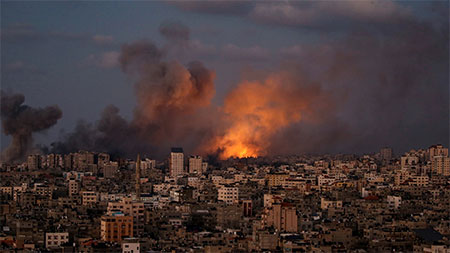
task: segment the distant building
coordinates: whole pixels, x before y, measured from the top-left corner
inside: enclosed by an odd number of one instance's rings
[[[251,199],[247,199],[249,200],[242,200],[241,203],[243,210],[243,216],[245,217],[249,217],[253,216],[253,204]]]
[[[67,232],[64,232],[60,233],[46,233],[45,236],[45,245],[47,249],[52,248],[57,248],[63,244],[68,242],[69,240],[69,233]]]
[[[239,198],[239,189],[236,187],[222,186],[222,187],[218,189],[218,200],[226,202],[228,204],[232,204],[238,200]]]
[[[428,150],[429,158],[432,161],[435,156],[439,156],[448,157],[448,148],[443,147],[443,145],[439,144],[431,146]]]
[[[387,196],[387,200],[388,208],[391,209],[398,209],[400,206],[402,202],[402,198],[399,196]]]
[[[141,252],[140,247],[141,249],[140,245],[139,240],[135,238],[128,238],[122,241],[122,253],[137,253]]]
[[[202,157],[200,156],[191,156],[189,159],[189,173],[194,174],[200,174],[203,172],[202,167]]]
[[[121,242],[125,238],[129,237],[133,237],[133,216],[126,216],[122,213],[115,213],[111,215],[106,215],[101,217],[101,240],[109,242]]]
[[[324,209],[335,208],[342,208],[343,204],[341,200],[328,200],[324,198],[321,198],[321,209],[326,210]]]
[[[387,147],[380,149],[380,159],[383,161],[390,161],[393,157],[393,152],[392,148]]]
[[[133,230],[135,235],[141,234],[144,230],[144,203],[139,201],[132,201],[131,198],[125,198],[118,202],[109,202],[107,208],[107,214],[112,215],[119,212],[124,214],[128,216],[133,216]]]
[[[99,199],[99,194],[97,192],[91,191],[85,191],[81,192],[82,201],[82,205],[89,205],[97,203]]]
[[[103,167],[107,165],[108,165],[110,161],[110,155],[106,153],[102,153],[98,154],[98,156],[97,162],[99,169],[105,168]]]
[[[269,212],[267,218],[267,224],[269,227],[272,226],[279,231],[288,232],[297,232],[298,228],[298,218],[296,212],[296,208],[293,204],[289,203],[274,203],[270,209],[269,207]]]
[[[450,158],[445,156],[434,156],[432,160],[432,172],[436,174],[446,176],[450,176]]]
[[[71,196],[79,194],[80,188],[80,183],[76,180],[69,180],[68,186],[69,190],[69,196]]]
[[[28,169],[29,170],[33,171],[38,170],[41,168],[41,162],[40,155],[34,154],[33,155],[29,155],[27,159],[27,163]]]
[[[104,178],[113,178],[116,173],[117,173],[118,169],[118,162],[109,162],[108,164],[104,164],[103,167],[103,174]]]
[[[185,173],[184,170],[184,158],[183,149],[181,148],[173,148],[171,149],[170,160],[170,175],[171,177],[175,177],[179,175],[183,175]]]

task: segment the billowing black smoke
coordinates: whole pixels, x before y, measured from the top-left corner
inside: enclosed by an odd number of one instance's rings
[[[21,160],[31,149],[33,142],[33,133],[45,130],[56,124],[58,120],[62,117],[62,112],[58,106],[50,106],[43,108],[33,108],[24,104],[25,98],[23,94],[10,94],[0,90],[1,96],[1,111],[2,127],[4,134],[12,136],[12,143],[2,153],[2,160],[9,162]]]

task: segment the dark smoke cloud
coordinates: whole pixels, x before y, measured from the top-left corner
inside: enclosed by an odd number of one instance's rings
[[[43,108],[33,108],[23,104],[25,100],[24,94],[10,94],[0,90],[1,96],[1,110],[2,128],[5,135],[12,135],[12,141],[10,145],[2,153],[2,160],[9,162],[16,161],[24,158],[24,157],[30,149],[33,143],[32,133],[39,132],[47,129],[56,124],[58,120],[62,117],[62,113],[58,106],[50,106]]]
[[[207,137],[210,125],[205,115],[211,111],[210,102],[215,93],[213,81],[216,73],[204,67],[202,63],[197,61],[189,63],[185,66],[177,61],[164,60],[166,56],[166,50],[161,49],[151,42],[147,41],[138,41],[133,43],[123,45],[119,57],[119,62],[122,70],[135,82],[134,86],[137,103],[132,121],[128,121],[121,117],[116,107],[110,106],[105,109],[100,120],[95,125],[80,122],[75,132],[64,136],[63,141],[53,144],[53,152],[72,152],[81,149],[85,149],[115,153],[122,155],[133,156],[138,152],[149,154],[160,158],[172,145],[182,145],[188,150],[193,150],[197,144]],[[185,29],[162,26],[161,33],[171,39],[182,37],[187,40],[189,32],[180,31]],[[85,139],[90,140],[84,142],[79,139]]]
[[[395,15],[398,7],[390,5],[391,11],[379,11],[377,16],[370,16],[370,27],[340,23],[341,35],[321,44],[310,45],[304,44],[285,52],[290,56],[280,59],[281,67],[256,74],[250,79],[243,79],[241,83],[255,82],[264,83],[267,77],[284,73],[286,79],[268,93],[278,100],[266,102],[263,112],[291,101],[296,105],[299,98],[310,102],[302,115],[264,136],[269,144],[264,153],[271,154],[290,154],[304,152],[354,152],[359,153],[376,151],[381,146],[392,145],[394,149],[404,151],[410,148],[440,143],[448,145],[449,133],[448,70],[449,66],[448,11],[440,16],[448,17],[441,20],[423,21],[401,10],[401,15]],[[117,107],[106,108],[100,120],[94,124],[80,123],[75,132],[66,136],[65,141],[55,145],[56,149],[68,152],[84,149],[112,152],[133,157],[137,152],[146,153],[156,157],[163,157],[170,146],[183,146],[187,152],[202,150],[215,137],[224,135],[229,128],[231,113],[209,104],[214,94],[214,72],[206,68],[200,62],[193,62],[185,66],[177,61],[168,60],[172,47],[159,48],[148,40],[123,45],[119,59],[121,69],[133,79],[137,103],[132,120],[128,121],[120,116]],[[308,21],[309,27],[318,27],[330,22],[339,23],[342,18],[363,21],[368,13],[360,16],[355,8],[347,15],[342,8],[334,10],[327,8],[330,13],[339,12],[339,20],[334,20],[331,14],[318,24],[311,24],[318,16]],[[169,41],[190,37],[182,29],[162,26],[161,31]],[[306,24],[295,20],[290,23],[278,22],[277,25],[286,25],[295,31]],[[303,88],[308,84],[320,88],[320,95],[310,95]],[[251,112],[243,115],[249,119],[264,118]],[[285,92],[282,96],[276,93],[290,88],[299,92]],[[239,103],[239,95],[232,90],[227,97],[234,96]],[[283,114],[295,107],[281,106]],[[214,150],[224,151],[223,147],[213,146]],[[90,140],[81,143],[80,139]]]
[[[328,116],[318,125],[303,122],[292,125],[273,139],[271,150],[285,153],[312,152],[372,152],[385,145],[392,145],[396,150],[405,151],[411,148],[420,148],[436,143],[448,145],[449,133],[448,71],[449,67],[448,10],[446,22],[424,21],[414,17],[401,15],[391,17],[384,23],[366,28],[352,27],[343,39],[322,45],[304,46],[300,54],[287,60],[289,66],[300,66],[307,69],[307,73],[315,73],[314,79],[326,85],[337,101],[335,113]],[[289,143],[297,143],[297,145],[286,145]],[[286,146],[292,147],[287,151]]]

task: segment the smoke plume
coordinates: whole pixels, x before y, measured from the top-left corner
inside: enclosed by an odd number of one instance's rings
[[[371,152],[380,147],[394,143],[393,147],[401,149],[448,141],[448,48],[448,25],[443,22],[426,22],[407,15],[388,15],[382,22],[375,23],[369,28],[356,25],[348,26],[348,31],[337,38],[322,43],[304,44],[289,48],[280,53],[279,68],[257,73],[252,79],[245,76],[225,97],[223,106],[215,106],[211,101],[215,93],[214,83],[215,73],[197,61],[185,64],[169,59],[175,47],[182,48],[189,40],[189,30],[183,25],[171,23],[161,25],[160,32],[171,46],[158,47],[150,41],[139,41],[124,45],[121,50],[119,60],[122,71],[133,81],[137,103],[132,119],[128,121],[121,117],[117,108],[113,106],[106,107],[100,120],[94,124],[80,122],[75,132],[66,135],[63,141],[54,144],[54,151],[72,152],[82,148],[134,156],[138,152],[148,153],[155,157],[164,157],[171,146],[183,146],[188,152],[217,153],[222,158],[310,152]]]
[[[16,161],[24,158],[24,157],[30,149],[33,143],[33,139],[32,136],[34,132],[39,132],[47,129],[56,124],[58,120],[62,117],[62,113],[58,106],[50,106],[43,108],[33,108],[23,104],[25,100],[24,94],[10,94],[0,90],[1,96],[1,110],[2,128],[5,135],[12,135],[12,141],[10,145],[2,153],[2,160],[9,162]]]
[[[121,69],[135,82],[134,86],[137,103],[134,113],[133,119],[129,122],[120,116],[116,107],[112,106],[107,107],[103,113],[100,121],[93,125],[80,122],[75,132],[65,136],[63,141],[53,144],[53,152],[71,152],[80,149],[87,149],[117,153],[123,155],[133,155],[137,152],[150,152],[156,156],[171,146],[182,144],[187,147],[195,148],[196,142],[201,142],[206,137],[210,127],[205,115],[211,109],[210,102],[215,93],[214,84],[215,73],[211,70],[205,68],[201,62],[195,61],[189,63],[185,66],[177,61],[165,61],[165,51],[148,41],[138,41],[133,43],[123,45],[121,51],[119,59]],[[87,136],[87,142],[79,142],[80,136]],[[176,36],[165,29],[161,29],[171,37]]]

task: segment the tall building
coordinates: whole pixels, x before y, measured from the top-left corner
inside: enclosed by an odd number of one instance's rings
[[[136,195],[136,199],[139,200],[140,200],[141,190],[140,180],[141,176],[141,161],[140,156],[138,153],[137,157],[135,169],[136,171],[135,185]]]
[[[103,166],[103,172],[104,178],[113,178],[117,172],[118,170],[118,162],[109,162],[109,163]]]
[[[297,232],[298,228],[298,218],[296,212],[296,208],[293,204],[289,203],[276,203],[269,209],[269,213],[267,217],[267,225],[272,226],[279,231],[290,232]]]
[[[183,149],[181,148],[173,148],[171,149],[170,160],[170,175],[171,177],[175,177],[179,175],[183,175],[184,173],[184,158]]]
[[[79,194],[80,190],[80,183],[76,180],[71,179],[68,183],[69,187],[68,186],[69,190],[69,196],[73,196]]]
[[[387,147],[380,149],[380,159],[383,161],[390,161],[393,157],[393,152],[392,148]]]
[[[127,216],[122,213],[115,213],[111,215],[101,216],[101,240],[109,242],[121,242],[124,238],[133,237],[133,216]]]
[[[448,157],[448,148],[444,148],[442,145],[438,144],[439,145],[434,145],[429,148],[428,151],[429,155],[429,159],[432,161],[435,156],[439,156]]]
[[[36,170],[40,169],[40,155],[35,154],[33,155],[29,155],[27,159],[27,162],[28,170]]]
[[[436,174],[446,176],[450,176],[450,158],[445,156],[434,156],[432,160],[432,172]]]
[[[202,167],[202,157],[200,156],[191,156],[189,159],[189,173],[194,174],[200,174],[203,172]]]
[[[98,162],[97,160],[98,168],[100,169],[104,168],[104,166],[108,165],[110,161],[110,155],[106,153],[102,153],[98,154]]]

